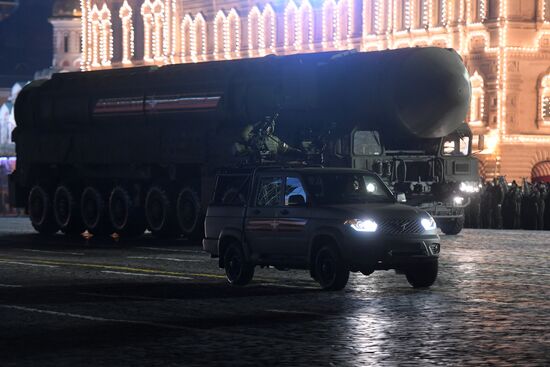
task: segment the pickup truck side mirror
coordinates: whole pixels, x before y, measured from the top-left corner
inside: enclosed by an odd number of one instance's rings
[[[290,195],[288,199],[288,205],[291,206],[304,206],[306,205],[305,198],[301,195]]]
[[[399,203],[405,203],[407,202],[406,195],[403,193],[400,192],[396,193],[396,201]]]

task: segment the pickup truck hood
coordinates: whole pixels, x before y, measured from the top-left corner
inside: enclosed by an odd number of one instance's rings
[[[353,219],[370,218],[375,219],[390,218],[415,219],[426,212],[424,211],[407,205],[392,203],[373,203],[369,204],[351,204],[329,205],[318,206],[314,211],[316,216],[323,218],[332,218]]]

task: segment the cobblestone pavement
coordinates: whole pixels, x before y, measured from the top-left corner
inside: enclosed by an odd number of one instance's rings
[[[443,236],[439,278],[430,290],[413,290],[403,276],[390,272],[376,272],[369,277],[352,273],[349,286],[342,292],[322,292],[305,271],[282,272],[271,269],[259,269],[252,285],[244,288],[230,288],[216,265],[197,245],[181,241],[160,242],[147,237],[129,242],[69,240],[61,236],[43,239],[33,234],[25,219],[0,219],[0,366],[175,366],[244,365],[312,366],[499,365],[522,366],[550,364],[550,232],[467,230],[457,236]]]

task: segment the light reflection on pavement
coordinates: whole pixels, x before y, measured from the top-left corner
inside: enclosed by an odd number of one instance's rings
[[[404,276],[392,272],[376,272],[369,277],[354,273],[345,291],[333,293],[321,292],[305,271],[278,272],[272,269],[258,269],[254,284],[236,290],[227,285],[220,270],[199,248],[184,241],[158,242],[150,238],[121,243],[67,240],[60,236],[45,240],[30,235],[27,221],[0,219],[0,238],[0,353],[2,366],[65,366],[109,365],[116,366],[156,365],[168,366],[240,365],[333,365],[337,366],[398,365],[549,365],[550,285],[550,235],[544,232],[467,230],[458,236],[443,236],[439,278],[429,290],[412,290]]]

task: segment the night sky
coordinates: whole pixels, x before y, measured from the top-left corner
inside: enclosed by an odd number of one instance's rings
[[[52,56],[52,27],[47,20],[51,13],[54,0],[20,0],[20,5],[12,15],[0,23],[0,87],[11,86],[15,80],[31,79],[35,71],[51,66]]]

